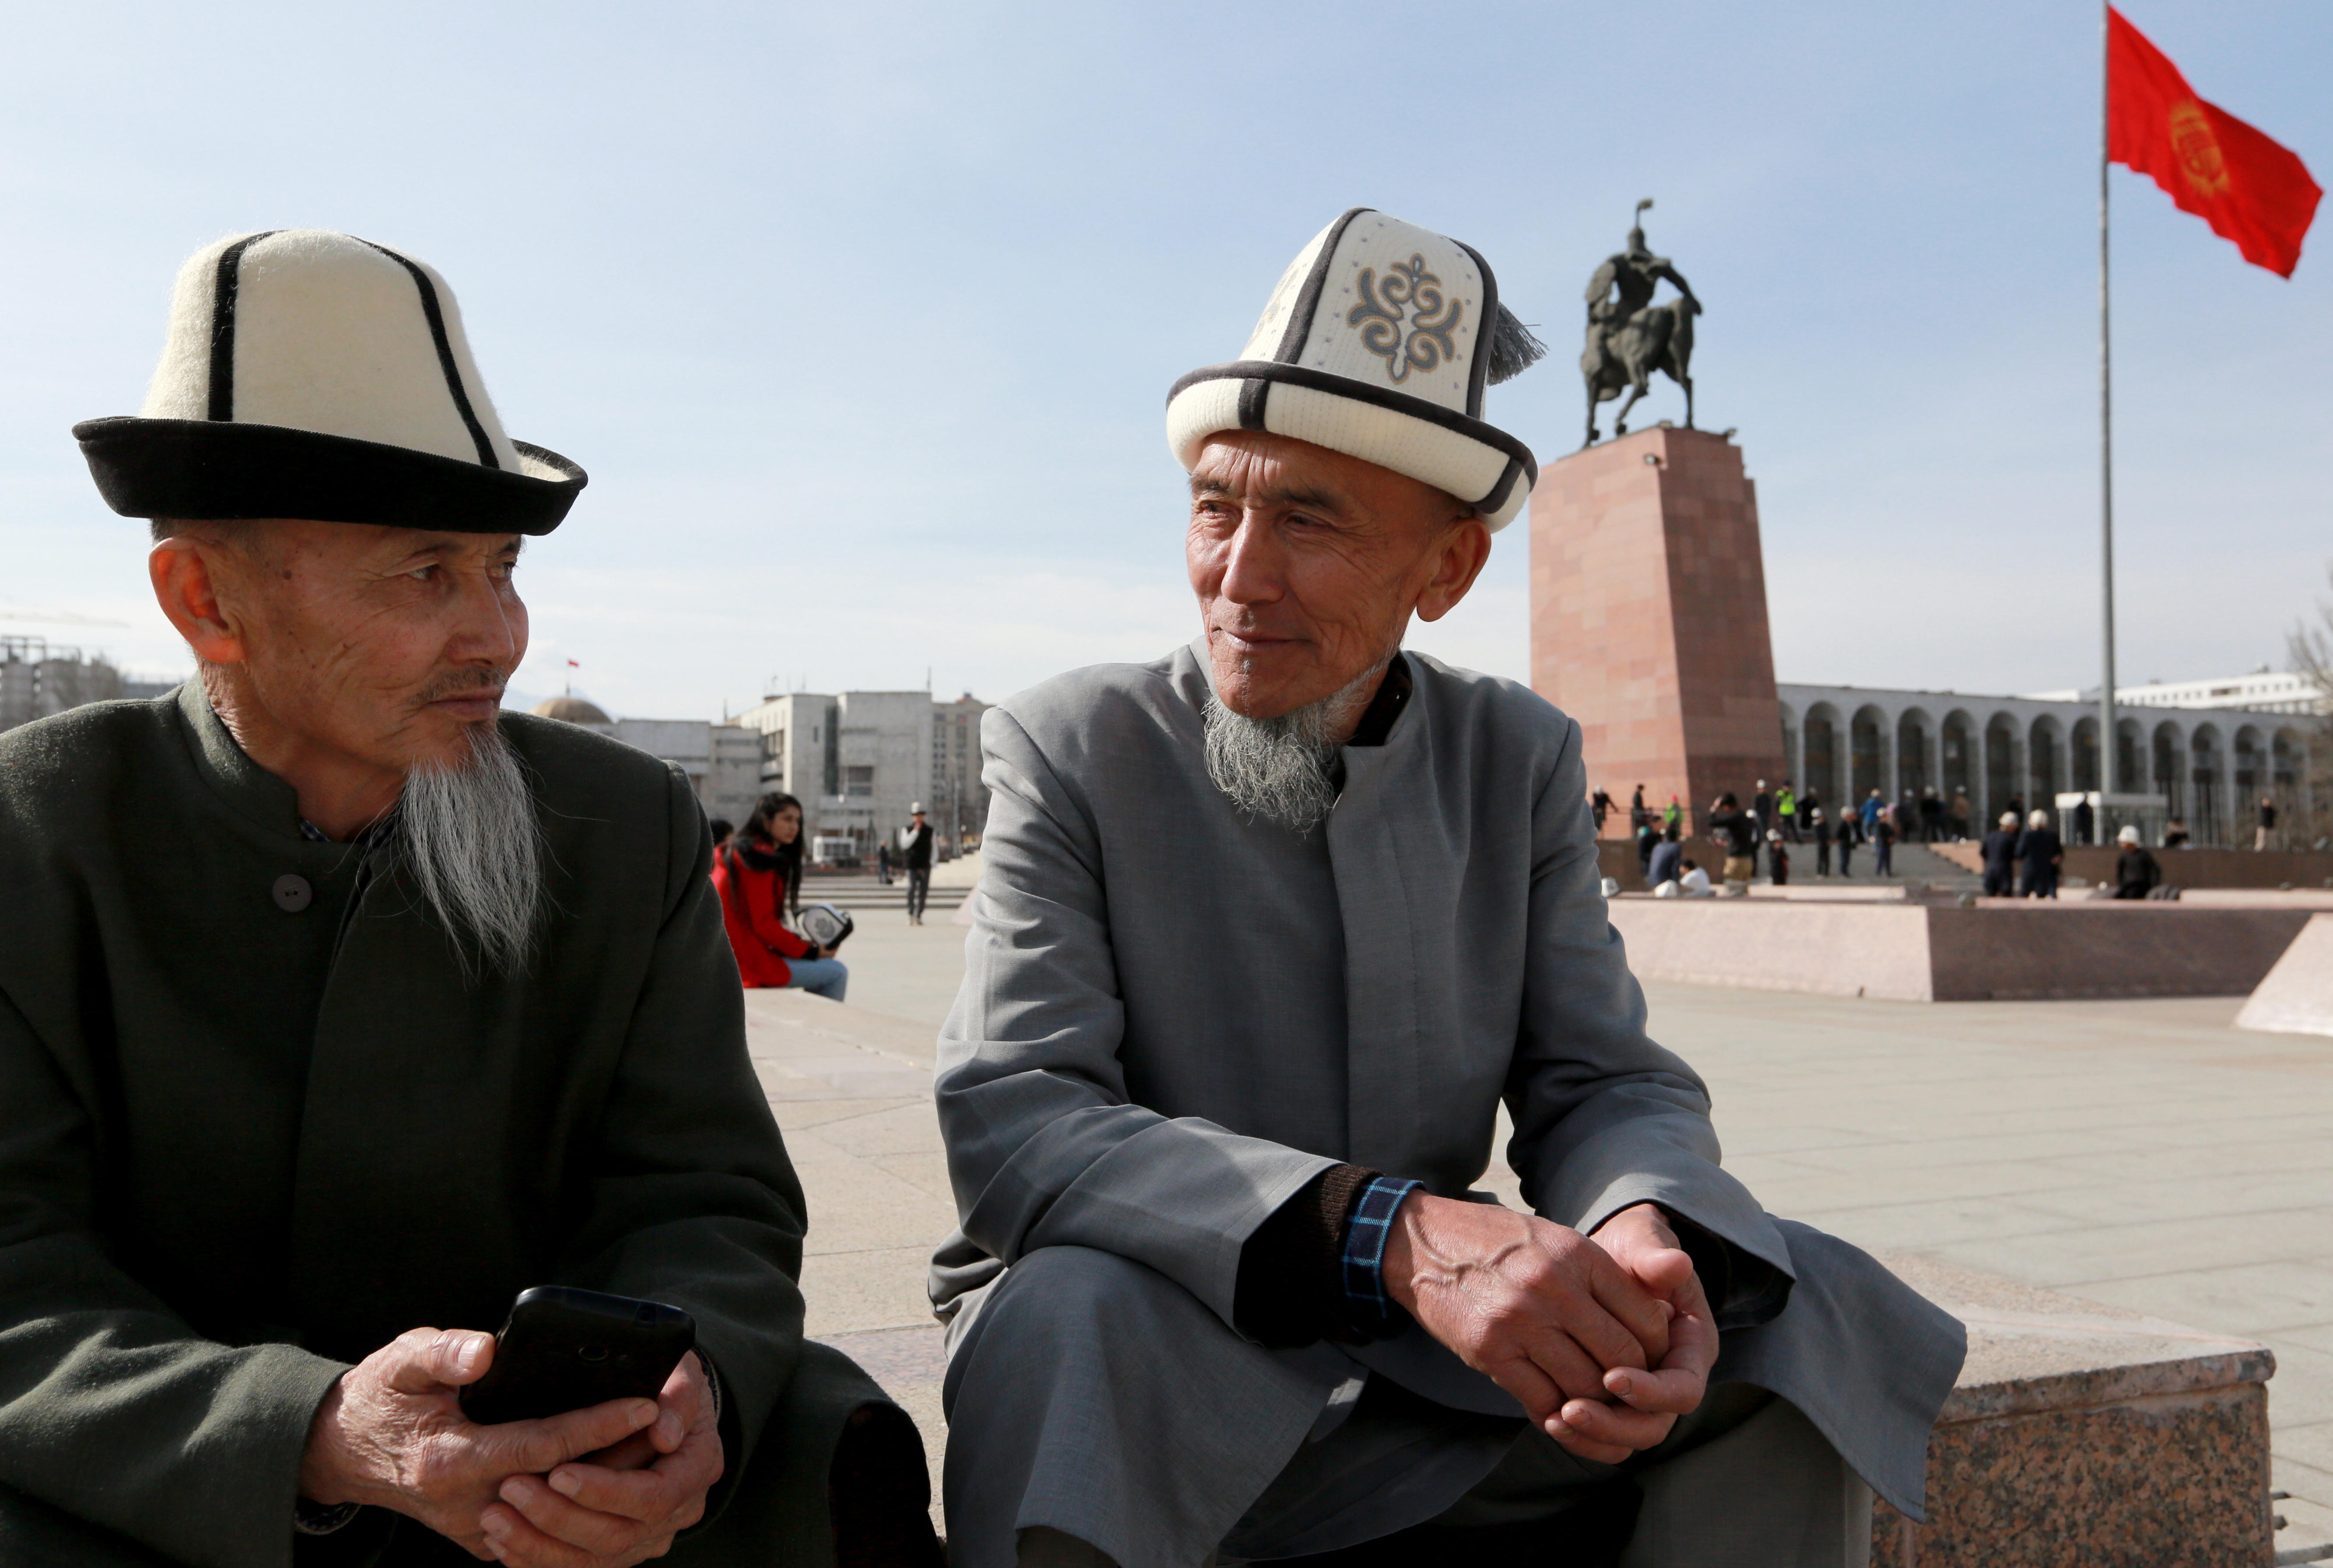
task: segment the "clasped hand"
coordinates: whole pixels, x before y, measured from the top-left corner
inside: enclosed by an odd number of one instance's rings
[[[1398,1210],[1385,1250],[1384,1273],[1387,1291],[1428,1333],[1515,1397],[1533,1422],[1580,1458],[1612,1464],[1664,1441],[1677,1418],[1699,1407],[1718,1345],[1713,1315],[1692,1265],[1658,1208],[1644,1203],[1614,1214],[1590,1236],[1498,1206],[1442,1199],[1414,1191]]]
[[[477,1558],[537,1568],[622,1568],[667,1553],[676,1534],[703,1516],[705,1496],[724,1470],[722,1447],[705,1373],[694,1352],[683,1358],[657,1398],[619,1400],[542,1420],[481,1426],[467,1420],[457,1402],[458,1390],[485,1375],[495,1345],[490,1334],[423,1328],[411,1330],[344,1374],[314,1416],[302,1470],[302,1496],[322,1505],[356,1502],[389,1507],[457,1542]]]

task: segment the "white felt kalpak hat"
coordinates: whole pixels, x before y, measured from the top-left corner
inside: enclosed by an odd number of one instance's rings
[[[1287,268],[1239,359],[1191,371],[1171,388],[1166,417],[1169,445],[1186,471],[1195,464],[1206,436],[1229,429],[1259,430],[1299,439],[1370,462],[1446,492],[1475,509],[1494,532],[1521,513],[1538,471],[1526,445],[1482,420],[1484,387],[1519,373],[1544,353],[1544,347],[1499,305],[1495,278],[1480,253],[1460,242],[1368,208],[1354,208],[1324,228]]]
[[[72,429],[105,501],[121,515],[167,519],[298,518],[481,532],[548,533],[561,522],[587,480],[582,469],[561,455],[506,436],[478,376],[451,291],[427,264],[355,236],[321,230],[281,230],[232,236],[198,251],[178,272],[166,345],[139,416],[90,419]]]

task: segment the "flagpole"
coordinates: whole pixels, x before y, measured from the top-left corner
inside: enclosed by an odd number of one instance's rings
[[[2102,794],[2115,790],[2119,746],[2117,731],[2114,587],[2108,192],[2111,101],[2108,5],[2101,4],[2101,91],[2098,265],[2099,317],[2100,499],[2102,597],[2102,668],[2098,703],[2098,778]],[[2102,800],[2096,825],[2102,833],[2105,824]]]

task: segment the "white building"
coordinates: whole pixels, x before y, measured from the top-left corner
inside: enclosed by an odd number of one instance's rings
[[[539,703],[533,712],[598,731],[677,766],[688,778],[707,817],[742,824],[761,790],[761,737],[740,725],[686,720],[612,719],[596,705],[578,697],[562,696]]]
[[[860,858],[872,858],[879,839],[905,826],[915,803],[932,810],[935,706],[927,691],[780,693],[767,698],[733,721],[761,736],[761,787],[790,793],[803,802],[814,837],[850,839]]]
[[[2098,789],[2097,705],[2073,694],[2017,697],[1784,684],[1780,686],[1786,775],[1831,806],[1862,799],[1875,788],[1889,801],[1935,789],[1944,801],[1965,790],[1979,826],[1994,821],[2014,797],[2028,807],[2049,806],[2059,792]],[[2198,844],[2250,844],[2253,812],[2263,795],[2303,820],[2333,780],[2309,778],[2305,710],[2144,705],[2127,699],[2117,712],[2117,787],[2121,792],[2165,796],[2168,814],[2184,820]]]
[[[2326,712],[2329,695],[2302,674],[2274,671],[2264,666],[2249,674],[2172,683],[2156,682],[2117,689],[2117,705],[2152,708],[2238,709],[2251,712],[2307,715]],[[2096,688],[2087,692],[2067,691],[2034,694],[2036,700],[2057,702],[2095,702]]]

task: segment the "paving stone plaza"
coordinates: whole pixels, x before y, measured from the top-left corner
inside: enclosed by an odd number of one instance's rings
[[[2280,1544],[2333,1541],[2333,1043],[2234,1029],[2242,998],[1919,1004],[1657,984],[1647,987],[1655,1037],[1689,1059],[1710,1083],[1728,1163],[1773,1211],[1811,1222],[1877,1252],[1930,1258],[2271,1347],[2278,1365],[2270,1391],[2276,1487],[2290,1492]],[[846,952],[853,970],[848,1010],[792,992],[752,993],[754,1055],[809,1194],[811,1228],[804,1279],[812,1335],[843,1344],[906,1402],[923,1426],[936,1468],[946,1435],[938,1412],[939,1335],[923,1297],[927,1250],[955,1219],[928,1091],[935,1036],[960,975],[964,927],[943,918],[972,883],[974,862],[939,868],[931,924],[917,929],[871,898]],[[1512,1179],[1495,1168],[1484,1183],[1512,1194]]]

